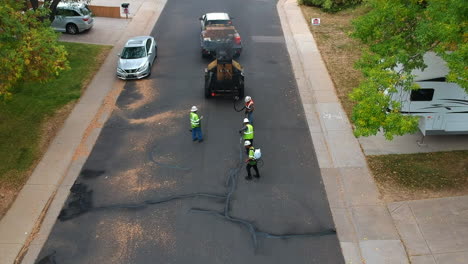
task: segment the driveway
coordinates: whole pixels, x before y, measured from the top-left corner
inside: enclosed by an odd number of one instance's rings
[[[129,19],[106,18],[104,17],[94,17],[95,20],[93,28],[75,35],[72,35],[64,33],[60,36],[60,41],[73,42],[88,43],[93,44],[110,45],[114,45],[120,38],[123,32],[131,20]]]

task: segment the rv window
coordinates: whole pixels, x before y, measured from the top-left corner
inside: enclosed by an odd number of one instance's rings
[[[417,89],[419,90],[415,90],[411,91],[411,95],[410,100],[413,101],[432,101],[434,93],[434,89]]]

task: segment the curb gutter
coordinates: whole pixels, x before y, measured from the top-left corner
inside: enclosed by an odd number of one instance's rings
[[[346,263],[369,263],[402,264],[409,263],[407,254],[387,208],[379,198],[379,193],[369,169],[359,144],[353,134],[351,126],[336,94],[335,88],[302,12],[296,0],[279,0],[277,7],[292,65],[318,161],[341,247]]]

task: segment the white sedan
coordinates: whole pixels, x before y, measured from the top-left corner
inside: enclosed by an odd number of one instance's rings
[[[154,61],[157,56],[157,44],[154,38],[150,36],[140,36],[129,39],[125,45],[121,54],[117,54],[120,58],[118,62],[117,69],[117,77],[124,80],[131,79],[140,79],[150,75],[151,73],[151,68]]]

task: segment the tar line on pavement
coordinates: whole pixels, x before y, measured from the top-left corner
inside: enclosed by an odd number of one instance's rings
[[[161,263],[309,263],[343,263],[339,242],[334,230],[334,226],[309,132],[282,33],[274,2],[245,0],[233,2],[176,0],[168,2],[151,35],[158,39],[158,57],[151,77],[143,80],[127,82],[108,121],[104,125],[100,135],[77,180],[38,258],[43,263],[118,263],[150,263],[157,259]],[[200,59],[198,43],[200,31],[198,16],[211,10],[225,10],[233,15],[245,42],[245,50],[239,61],[246,69],[247,91],[260,107],[256,111],[256,142],[263,149],[265,163],[262,180],[245,185],[241,180],[244,172],[237,132],[241,114],[233,110],[232,100],[205,100],[203,96],[203,70],[210,61]],[[205,143],[193,143],[187,133],[188,107],[198,106],[204,116],[203,124]]]
[[[199,208],[192,208],[189,212],[209,214],[220,217],[230,222],[238,224],[244,227],[250,233],[252,241],[253,249],[256,250],[258,246],[258,237],[281,239],[301,238],[322,236],[336,234],[336,229],[329,229],[320,231],[291,234],[276,234],[263,231],[252,223],[243,219],[231,216],[230,211],[231,198],[235,191],[237,183],[238,176],[243,165],[242,152],[242,144],[239,144],[239,159],[238,166],[229,170],[226,182],[227,193],[223,194],[205,193],[194,193],[170,196],[152,200],[146,200],[140,203],[118,204],[113,204],[101,206],[93,206],[92,201],[92,190],[88,190],[86,185],[79,183],[75,183],[71,189],[71,197],[67,207],[63,208],[58,217],[59,221],[66,221],[91,211],[127,209],[139,209],[180,199],[187,199],[197,197],[201,197],[213,199],[220,199],[225,201],[224,207],[224,211],[218,211]],[[54,259],[55,251],[41,259],[38,263],[41,264],[56,263]],[[158,164],[160,165],[178,169],[188,170],[189,168],[180,167],[166,164]],[[86,174],[95,175],[102,174],[102,171],[85,171]]]

